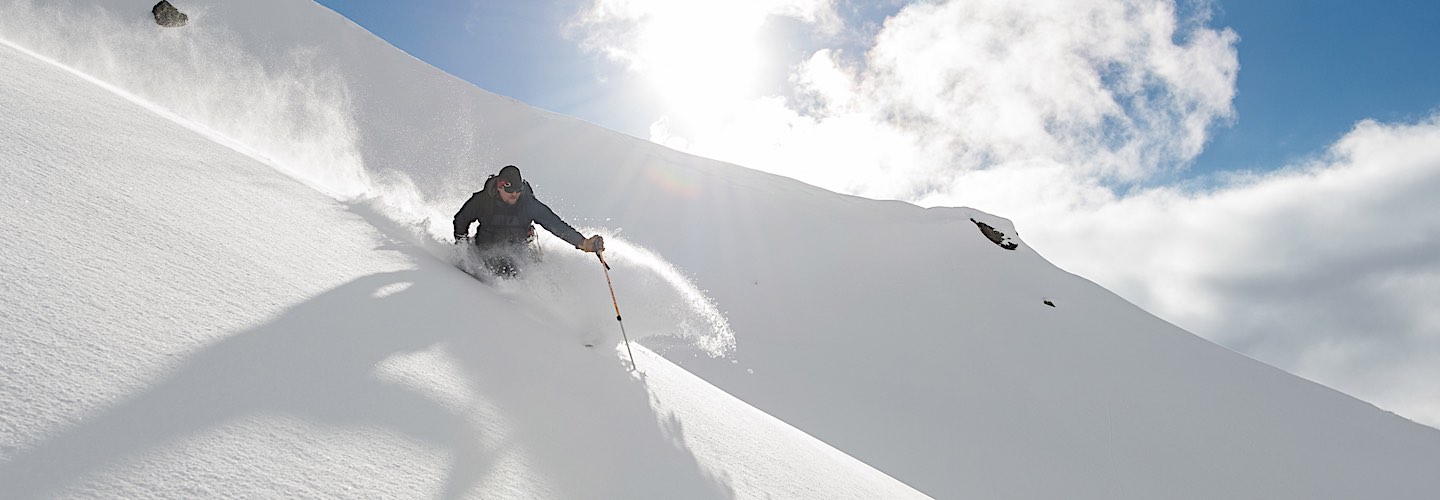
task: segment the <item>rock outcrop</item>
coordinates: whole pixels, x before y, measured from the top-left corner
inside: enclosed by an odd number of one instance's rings
[[[1009,250],[1015,250],[1019,245],[1012,241],[1008,241],[1008,237],[1004,233],[997,230],[993,227],[983,222],[977,221],[973,218],[969,219],[976,224],[984,236],[1002,248]]]
[[[188,22],[188,16],[181,12],[166,0],[162,0],[152,8],[152,13],[158,25],[165,27],[178,27],[185,26]]]

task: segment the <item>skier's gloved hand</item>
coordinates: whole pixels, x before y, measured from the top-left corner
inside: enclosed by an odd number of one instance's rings
[[[580,244],[579,248],[583,251],[592,253],[599,252],[604,250],[604,245],[602,236],[598,235],[594,235],[586,239]]]

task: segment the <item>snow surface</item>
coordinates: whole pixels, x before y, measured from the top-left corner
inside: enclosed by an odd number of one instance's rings
[[[6,499],[40,496],[161,497],[389,497],[449,496],[582,498],[875,497],[921,497],[919,493],[739,401],[642,349],[643,380],[620,367],[613,356],[583,347],[524,298],[496,292],[394,235],[394,227],[363,206],[338,203],[248,158],[78,78],[6,47],[0,50],[0,100],[6,113],[3,189],[3,332],[4,461],[0,469]]]
[[[1044,261],[1004,219],[964,208],[927,209],[830,193],[792,180],[683,154],[485,92],[417,61],[321,6],[302,0],[177,2],[192,20],[187,28],[160,29],[149,18],[149,1],[0,1],[0,257],[0,489],[6,497],[908,498],[1432,498],[1440,488],[1440,433],[1203,341]],[[448,218],[487,174],[508,163],[520,165],[542,199],[584,232],[607,234],[611,275],[640,370],[632,373],[598,261],[546,235],[545,261],[520,280],[485,286],[454,268]],[[1021,244],[1009,252],[985,239],[970,218],[989,223]],[[610,340],[593,350],[578,345],[596,335]]]

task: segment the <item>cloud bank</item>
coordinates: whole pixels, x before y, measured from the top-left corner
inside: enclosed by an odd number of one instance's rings
[[[1202,149],[1208,126],[1231,119],[1237,61],[1234,32],[1205,29],[1200,20],[1178,21],[1173,3],[1161,1],[1042,2],[1011,1],[922,3],[907,6],[886,21],[862,59],[831,49],[820,49],[794,67],[789,95],[735,102],[703,118],[667,116],[654,127],[651,139],[695,153],[786,175],[828,188],[881,198],[942,200],[956,193],[966,173],[1060,163],[1073,176],[1125,183],[1143,182],[1155,173],[1194,158]],[[586,46],[627,62],[634,69],[646,64],[679,65],[676,61],[648,60],[625,44],[607,44],[619,26],[630,26],[642,40],[666,19],[636,14],[612,14],[598,2],[585,24],[606,27],[600,36],[586,38]],[[755,33],[759,13],[816,23],[818,34],[835,32],[824,20],[838,19],[839,13],[817,13],[833,5],[817,2],[752,10],[745,24],[715,32]],[[713,58],[700,51],[683,51],[700,65]],[[669,125],[683,117],[689,124],[683,131]],[[750,42],[731,39],[736,47]]]
[[[764,24],[801,24],[815,49],[791,63],[784,92],[766,95],[712,91],[679,96],[712,105],[698,113],[695,105],[673,105],[651,127],[651,140],[689,152],[781,174],[841,192],[934,205],[965,205],[1005,215],[1051,260],[1204,337],[1433,426],[1440,423],[1440,314],[1425,302],[1440,293],[1440,167],[1440,118],[1405,124],[1362,123],[1316,160],[1263,173],[1229,172],[1198,181],[1175,182],[1205,146],[1209,131],[1237,119],[1232,103],[1236,92],[1239,34],[1209,26],[1210,3],[1139,0],[914,2],[902,6],[876,30],[858,26],[854,5],[841,1],[750,2],[729,16],[701,16],[685,21],[664,12],[705,3],[596,0],[571,24],[581,45],[641,74],[650,66],[704,67],[713,72],[744,72],[744,58],[713,65],[715,47],[752,47]],[[846,32],[874,33],[860,54],[842,43]],[[648,44],[682,48],[659,59],[641,49]]]
[[[1064,267],[1097,281],[1180,326],[1252,356],[1432,426],[1440,426],[1440,318],[1432,299],[1440,296],[1440,180],[1440,116],[1413,124],[1360,123],[1317,160],[1268,173],[1239,176],[1208,192],[1192,192],[1176,187],[1156,188],[1092,207],[1038,228],[1039,236],[1029,239]]]

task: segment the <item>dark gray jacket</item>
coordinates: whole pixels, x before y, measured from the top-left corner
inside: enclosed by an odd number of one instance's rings
[[[454,235],[457,241],[467,236],[471,222],[480,221],[473,242],[480,246],[491,246],[501,244],[525,244],[529,238],[532,223],[537,223],[556,236],[578,247],[585,238],[580,233],[564,221],[547,206],[536,198],[529,183],[524,181],[522,194],[515,205],[506,204],[499,196],[491,178],[483,190],[475,193],[454,216]]]

